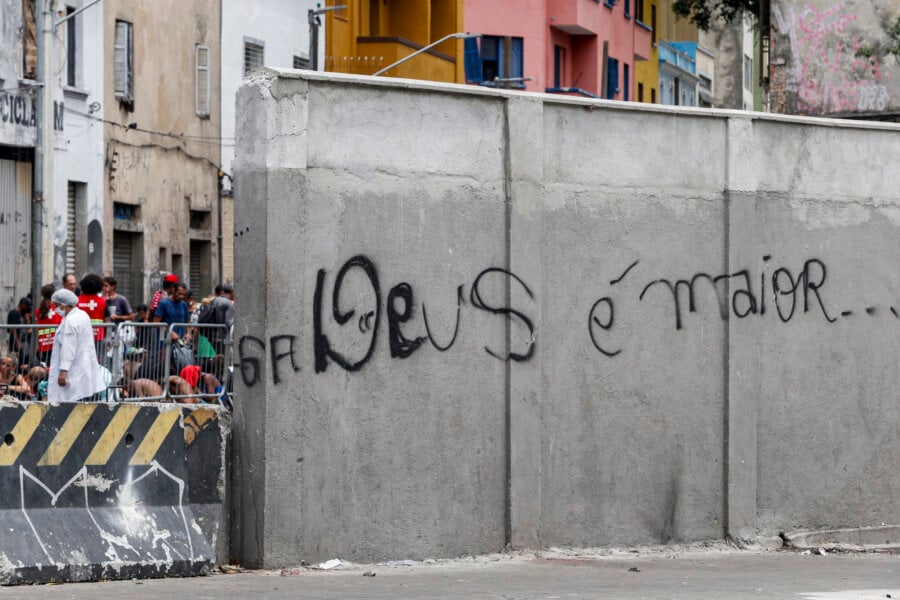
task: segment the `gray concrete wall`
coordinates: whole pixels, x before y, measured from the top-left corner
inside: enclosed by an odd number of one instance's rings
[[[615,545],[754,536],[805,527],[900,523],[895,497],[900,493],[896,356],[900,305],[898,258],[900,128],[581,100],[415,82],[276,71],[249,81],[238,94],[235,238],[238,297],[233,547],[244,564],[274,566],[338,556],[350,560],[450,556],[514,546]]]

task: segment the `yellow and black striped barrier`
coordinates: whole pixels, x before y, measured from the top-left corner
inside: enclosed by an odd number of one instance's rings
[[[221,484],[224,479],[223,449],[228,432],[228,414],[217,407],[167,404],[91,403],[50,404],[44,403],[0,403],[0,525],[6,533],[0,539],[0,583],[12,584],[200,574],[214,565],[215,553],[211,544],[223,522]]]

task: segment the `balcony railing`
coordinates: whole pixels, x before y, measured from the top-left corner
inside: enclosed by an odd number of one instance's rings
[[[663,41],[659,41],[658,48],[659,58],[660,62],[667,62],[680,68],[692,74],[696,74],[696,61],[686,54],[680,51]]]
[[[402,38],[391,37],[361,37],[357,39],[358,56],[326,56],[326,71],[371,75],[385,66],[390,65],[424,47],[423,45]],[[433,49],[424,52],[405,63],[391,69],[388,76],[435,81],[456,82],[456,58],[449,54]],[[452,49],[457,41],[449,40],[445,46]]]

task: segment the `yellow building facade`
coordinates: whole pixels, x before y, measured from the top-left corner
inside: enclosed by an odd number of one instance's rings
[[[635,94],[635,100],[646,102],[659,102],[659,41],[698,42],[699,34],[697,27],[687,19],[676,17],[672,9],[673,0],[636,0],[636,19],[653,29],[652,36],[651,55],[649,60],[636,63],[636,78],[637,90]]]
[[[636,62],[635,67],[635,94],[634,99],[639,102],[654,103],[658,101],[659,62],[658,55],[658,33],[657,24],[659,17],[659,0],[635,0],[635,17],[639,23],[652,29],[650,55],[647,60]]]
[[[324,65],[326,71],[361,74],[371,74],[408,56],[445,36],[462,31],[463,21],[463,0],[327,0],[325,6],[346,5],[345,9],[330,11],[325,15],[326,47]],[[451,39],[388,71],[385,76],[401,77],[464,84],[463,40]]]

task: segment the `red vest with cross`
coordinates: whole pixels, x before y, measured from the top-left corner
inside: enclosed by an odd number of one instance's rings
[[[92,326],[103,325],[106,311],[106,303],[105,299],[97,295],[81,294],[78,300],[78,308],[86,312],[91,320]],[[105,337],[105,329],[102,327],[93,327],[94,341],[103,341]]]

